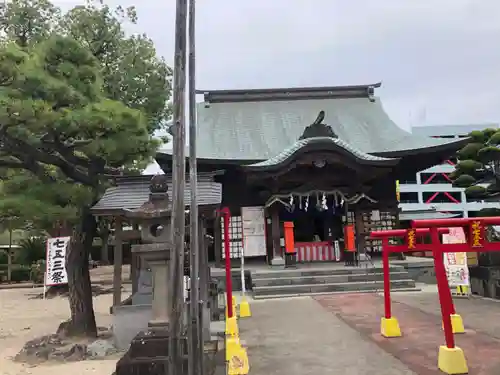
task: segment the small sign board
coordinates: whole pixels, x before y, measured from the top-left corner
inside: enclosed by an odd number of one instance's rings
[[[48,286],[60,285],[68,283],[67,273],[65,264],[66,252],[70,241],[70,237],[56,237],[47,239],[46,262],[46,272],[45,285]]]
[[[408,249],[411,250],[416,248],[416,243],[417,245],[416,238],[416,229],[412,228],[407,230],[407,235],[406,237]]]
[[[469,270],[467,264],[467,253],[443,253],[443,259],[450,288],[451,287],[469,287],[470,283],[469,274]],[[447,244],[466,243],[466,237],[463,228],[456,227],[451,227],[448,234],[443,234],[443,243]]]
[[[481,220],[473,220],[470,224],[470,231],[469,236],[470,246],[473,248],[480,248],[484,247],[484,244],[485,232],[483,224]]]
[[[241,207],[243,245],[245,258],[246,257],[265,256],[267,253],[266,247],[265,226],[265,222],[264,207],[260,206],[254,206],[250,207]]]

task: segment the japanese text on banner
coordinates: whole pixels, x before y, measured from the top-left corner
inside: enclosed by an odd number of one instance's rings
[[[71,237],[55,237],[47,240],[47,252],[46,285],[49,286],[65,284],[68,282],[65,261],[66,251]]]
[[[462,286],[469,286],[469,270],[467,264],[467,260],[466,253],[443,253],[444,263],[449,284],[451,287]],[[449,234],[443,234],[443,243],[447,244],[460,243],[466,243],[466,239],[465,234],[462,228],[454,227],[449,228]]]

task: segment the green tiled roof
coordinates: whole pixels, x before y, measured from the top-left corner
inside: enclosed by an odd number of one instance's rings
[[[313,138],[308,138],[297,141],[291,146],[275,156],[264,161],[248,165],[247,167],[256,168],[263,168],[280,164],[305,147],[314,144],[334,145],[347,151],[359,159],[369,162],[379,163],[392,162],[396,163],[399,159],[381,157],[367,154],[353,147],[344,141],[343,140],[329,137],[315,137]]]
[[[202,159],[262,161],[273,157],[294,145],[303,133],[305,128],[315,120],[321,110],[327,114],[323,123],[329,125],[340,139],[365,154],[380,154],[423,149],[449,144],[453,148],[452,144],[463,141],[440,139],[414,135],[398,127],[389,117],[383,109],[380,99],[371,100],[367,97],[341,98],[322,97],[324,98],[306,99],[254,100],[253,98],[246,100],[220,101],[198,104],[198,157]],[[171,149],[164,148],[159,153],[171,154]]]

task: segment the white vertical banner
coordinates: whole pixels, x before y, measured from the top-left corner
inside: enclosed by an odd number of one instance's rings
[[[245,275],[245,265],[244,261],[245,255],[245,242],[243,237],[243,243],[241,256],[240,260],[241,260],[240,270],[240,274],[242,286],[241,289],[244,297],[246,294]]]
[[[266,256],[267,252],[266,248],[265,227],[266,223],[265,222],[264,207],[260,206],[253,207],[242,207],[241,210],[242,217],[243,245],[245,256],[249,257],[260,256]]]
[[[447,275],[449,286],[453,288],[455,287],[470,286],[469,272],[467,262],[467,253],[443,253],[444,263]],[[462,227],[449,228],[449,234],[443,234],[443,243],[447,244],[460,243],[466,243],[466,238]]]
[[[67,273],[65,263],[66,252],[70,241],[70,237],[56,237],[47,239],[46,262],[46,270],[45,285],[50,286],[66,284],[68,283]]]

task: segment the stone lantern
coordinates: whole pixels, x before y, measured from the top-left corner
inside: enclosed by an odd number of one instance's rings
[[[150,189],[149,200],[137,209],[125,211],[125,215],[132,223],[140,226],[141,244],[132,246],[132,252],[138,254],[142,261],[146,262],[152,273],[152,316],[149,322],[147,331],[139,333],[132,341],[128,351],[117,364],[116,375],[133,375],[137,374],[152,375],[163,375],[169,372],[170,365],[168,346],[170,330],[171,305],[170,287],[172,280],[170,273],[170,260],[172,256],[173,246],[170,240],[170,234],[171,202],[168,196],[167,178],[163,175],[155,175],[150,182]]]
[[[173,245],[170,241],[170,233],[171,203],[167,194],[168,189],[167,180],[164,175],[157,175],[152,178],[150,185],[150,195],[149,200],[137,209],[126,211],[125,216],[140,226],[141,244],[137,245],[132,245],[132,252],[138,254],[142,261],[149,265],[152,273],[153,288],[152,311],[152,318],[148,325],[152,329],[167,329],[170,322],[170,314],[169,310],[170,304],[169,285],[171,284],[170,269],[170,262]]]

